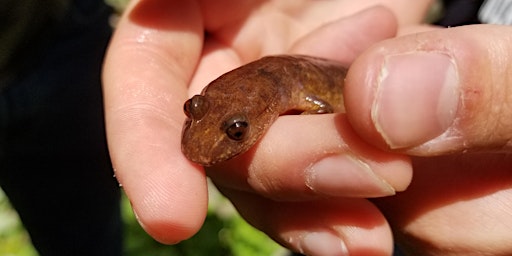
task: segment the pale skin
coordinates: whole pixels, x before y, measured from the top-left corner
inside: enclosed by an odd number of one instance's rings
[[[495,153],[497,148],[504,152],[511,152],[508,143],[512,134],[506,123],[510,110],[506,90],[512,78],[506,68],[510,59],[510,28],[486,26],[462,29],[440,30],[375,43],[395,36],[398,29],[406,28],[408,32],[429,29],[419,26],[429,1],[291,1],[271,1],[240,6],[222,4],[218,1],[142,1],[133,1],[120,22],[108,52],[104,72],[105,107],[109,145],[116,176],[124,188],[143,227],[154,238],[165,243],[176,243],[191,236],[200,228],[206,212],[206,178],[204,170],[188,161],[180,152],[181,127],[185,118],[182,109],[183,102],[220,74],[264,55],[288,53],[299,53],[331,58],[352,65],[348,75],[345,93],[347,115],[291,116],[279,118],[256,147],[239,158],[207,171],[222,192],[233,202],[248,221],[290,249],[320,256],[325,248],[332,252],[368,255],[387,255],[391,254],[393,237],[389,226],[395,227],[397,232],[394,238],[408,249],[427,254],[465,253],[480,250],[491,253],[506,253],[511,251],[509,224],[511,177],[507,174],[512,164],[508,156]],[[452,95],[462,98],[464,103],[446,104],[454,110],[436,121],[430,132],[387,133],[396,130],[381,109],[396,105],[384,104],[379,109],[373,103],[381,94],[375,93],[375,81],[387,56],[417,51],[419,41],[423,51],[435,51],[452,58],[460,84]],[[340,181],[333,184],[312,173],[321,168],[332,170],[331,166]],[[436,156],[450,151],[459,152],[476,149],[487,149],[489,153],[467,157],[458,155]],[[397,125],[409,124],[404,116],[391,116]],[[376,8],[353,15],[379,2],[390,9]],[[450,140],[439,139],[440,127],[447,129]],[[225,15],[227,5],[237,10],[236,15]],[[415,74],[408,71],[391,70],[398,73]],[[403,154],[426,156],[422,158],[409,157]],[[482,233],[486,227],[496,228]],[[389,196],[404,190],[399,196]],[[388,198],[366,200],[384,196]]]

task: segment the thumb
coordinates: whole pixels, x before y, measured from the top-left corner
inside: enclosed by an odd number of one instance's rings
[[[512,149],[512,74],[512,27],[489,25],[475,25],[433,31],[391,39],[380,43],[367,51],[354,62],[347,75],[345,91],[345,103],[349,120],[357,132],[370,143],[385,148],[416,155],[433,155],[459,151],[476,150],[498,151]]]

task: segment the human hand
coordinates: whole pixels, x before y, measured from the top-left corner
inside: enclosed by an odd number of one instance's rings
[[[397,242],[413,255],[510,255],[512,251],[511,213],[512,209],[512,177],[511,138],[512,94],[508,92],[512,85],[512,73],[510,69],[512,61],[512,28],[507,26],[476,25],[438,30],[396,38],[377,44],[357,59],[349,71],[345,93],[348,119],[360,136],[373,145],[384,149],[416,156],[413,160],[414,178],[407,190],[395,196],[373,200],[378,206],[394,229]]]
[[[275,123],[259,144],[247,153],[231,161],[207,169],[208,174],[224,194],[233,202],[240,212],[247,220],[285,246],[294,250],[315,255],[342,253],[344,251],[357,255],[377,254],[390,255],[392,248],[392,238],[386,221],[378,209],[364,198],[391,195],[406,188],[410,180],[411,170],[406,157],[388,154],[372,149],[358,139],[347,123],[343,115],[323,115],[321,116],[283,116]],[[367,47],[351,48],[363,41],[366,47],[375,38],[365,38],[364,35],[372,35],[372,31],[378,30],[390,36],[394,34],[394,24],[386,24],[391,18],[380,12],[369,11],[352,20],[325,27],[306,37],[293,46],[290,52],[304,53],[327,57],[337,56],[336,60],[350,64],[356,55]],[[335,40],[336,46],[326,47],[327,38],[333,34],[350,35],[342,40]],[[346,27],[356,20],[360,22],[359,26]],[[321,168],[324,175],[317,175]],[[356,42],[354,38],[361,40]]]
[[[268,54],[293,52],[329,57],[348,63],[372,43],[394,35],[396,22],[389,11],[378,8],[373,11],[371,20],[367,16],[352,20],[354,27],[340,19],[382,1],[294,1],[292,6],[289,1],[247,2],[211,2],[147,0],[143,1],[132,1],[119,23],[109,49],[104,70],[105,110],[109,148],[116,176],[125,189],[140,222],[147,232],[162,243],[175,243],[189,237],[199,229],[206,213],[207,194],[206,180],[203,170],[185,159],[180,150],[181,128],[185,117],[182,111],[182,104],[190,96],[197,93],[211,80],[222,73],[249,61]],[[419,1],[412,4],[408,1],[394,1],[389,7],[397,13],[400,8],[408,9],[407,15],[398,16],[398,23],[410,23],[419,21],[418,16],[425,11],[420,8],[406,8],[410,5],[419,6]],[[399,190],[406,186],[409,180],[401,175],[394,185]],[[390,251],[389,229],[383,228],[389,238],[378,248]],[[345,191],[361,196],[362,189],[353,186]],[[383,189],[370,184],[373,196],[381,194]],[[397,156],[399,165],[406,171],[408,162]],[[239,210],[244,207],[234,194],[232,200],[240,203]],[[332,49],[337,49],[340,55],[332,56]],[[381,156],[381,152],[373,152],[370,156]],[[326,116],[328,122],[333,122],[333,116]],[[222,185],[222,178],[217,176],[218,184]],[[338,206],[346,209],[354,204]],[[274,217],[277,222],[285,215]],[[383,222],[380,216],[378,220],[381,227]],[[297,244],[289,244],[297,250]],[[312,216],[298,216],[297,221],[304,217]]]

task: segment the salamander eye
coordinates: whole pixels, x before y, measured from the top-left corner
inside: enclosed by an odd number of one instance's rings
[[[209,103],[205,96],[199,95],[195,95],[190,99],[185,102],[184,107],[184,112],[188,118],[199,120],[203,118],[208,111],[209,109]]]
[[[223,123],[223,129],[227,135],[227,136],[233,140],[239,141],[245,139],[248,133],[249,129],[249,123],[244,115],[240,114],[238,114],[233,116],[227,120]]]

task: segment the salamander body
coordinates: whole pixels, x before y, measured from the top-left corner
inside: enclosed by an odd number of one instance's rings
[[[251,146],[257,142],[279,115],[292,114],[317,114],[337,112],[344,112],[344,107],[342,91],[347,70],[339,63],[325,59],[299,55],[278,55],[265,57],[237,68],[221,76],[205,87],[200,95],[195,95],[184,104],[184,111],[187,116],[182,135],[182,151],[188,159],[204,166],[210,166],[229,159],[248,150]]]

